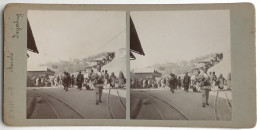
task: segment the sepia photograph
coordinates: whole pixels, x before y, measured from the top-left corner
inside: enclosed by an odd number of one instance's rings
[[[3,122],[6,127],[13,126],[33,127],[40,126],[74,126],[79,127],[83,126],[94,127],[116,126],[123,127],[149,127],[168,128],[172,127],[189,128],[255,128],[257,118],[256,87],[256,59],[255,6],[251,3],[174,4],[156,4],[144,5],[138,4],[134,5],[130,4],[43,4],[12,3],[5,5],[3,19],[4,34],[3,55]]]
[[[123,11],[66,11],[44,10],[28,10],[27,15],[27,88],[26,93],[27,119],[126,119],[126,13]]]
[[[230,10],[181,10],[179,11],[130,11],[130,54],[131,58],[130,65],[131,89],[130,93],[131,119],[142,120],[215,120],[232,121],[232,102],[231,67],[231,45],[230,22]]]

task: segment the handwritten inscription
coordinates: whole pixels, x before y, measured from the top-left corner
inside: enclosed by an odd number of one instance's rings
[[[12,36],[12,38],[14,38],[19,39],[20,33],[20,31],[23,29],[21,28],[19,22],[20,24],[20,18],[21,18],[25,15],[21,14],[16,14],[16,20],[13,21],[13,22],[15,25],[15,32]]]
[[[13,53],[9,51],[7,51],[6,57],[6,61],[5,59],[6,63],[5,61],[6,68],[9,72],[13,72],[13,68],[14,66],[13,62],[14,58],[13,57]]]

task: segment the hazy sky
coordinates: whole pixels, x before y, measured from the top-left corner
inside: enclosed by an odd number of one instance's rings
[[[175,62],[175,61],[188,60],[211,53],[216,52],[220,52],[230,50],[230,15],[229,10],[206,10],[204,11],[151,11],[147,12],[147,11],[132,12],[130,13],[138,34],[144,51],[146,55],[144,56],[136,54],[135,55],[137,59],[131,62],[131,68],[140,68],[148,66],[156,63]]]
[[[68,60],[76,58],[81,59],[91,55],[105,51],[114,50],[120,48],[125,48],[126,44],[126,17],[125,12],[115,12],[111,11],[107,12],[103,11],[48,11],[32,10],[28,12],[28,17],[38,50],[39,50],[39,54],[32,53],[28,52],[30,56],[27,60],[28,60],[28,68],[37,66],[43,63],[50,61]]]

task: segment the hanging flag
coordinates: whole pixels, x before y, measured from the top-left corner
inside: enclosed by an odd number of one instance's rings
[[[141,55],[145,55],[145,54],[142,48],[137,32],[131,17],[130,18],[130,51],[137,53]]]

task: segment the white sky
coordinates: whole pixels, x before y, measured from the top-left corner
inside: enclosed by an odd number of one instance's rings
[[[221,52],[230,50],[231,43],[230,38],[230,15],[229,10],[206,10],[202,11],[138,11],[130,13],[138,34],[144,51],[146,55],[142,56],[134,53],[137,59],[132,61],[131,62],[131,68],[140,68],[149,66],[157,63],[174,62],[184,60],[190,60],[200,56],[215,52]]]
[[[46,62],[51,61],[67,60],[76,58],[81,59],[91,55],[99,53],[103,51],[108,51],[126,47],[126,17],[125,12],[113,11],[108,12],[102,11],[51,11],[30,10],[28,13],[28,17],[39,53],[39,54],[27,52],[30,56],[27,60],[28,64],[28,68],[32,67],[32,68]]]

